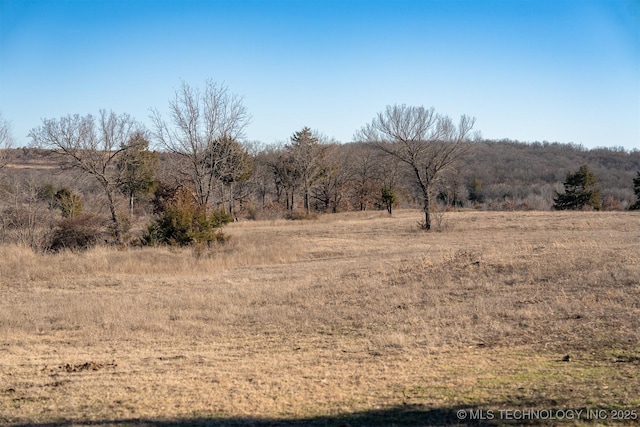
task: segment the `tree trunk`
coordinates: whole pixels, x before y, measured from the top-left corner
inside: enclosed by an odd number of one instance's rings
[[[107,197],[109,202],[109,206],[114,229],[115,243],[119,246],[122,242],[121,229],[116,210],[112,192],[107,188],[105,188]]]
[[[304,191],[304,208],[307,214],[309,214],[310,210],[309,201],[309,189],[305,182]]]
[[[282,186],[275,183],[276,197],[276,203],[279,204],[281,203],[281,197],[283,189]],[[288,198],[288,194],[286,197]]]
[[[429,231],[431,228],[430,208],[429,203],[429,198],[428,191],[425,191],[423,195],[424,200],[423,201],[423,208],[425,215],[425,220],[424,227],[423,225],[424,230]]]
[[[417,182],[422,190],[423,204],[423,209],[425,216],[425,222],[421,227],[428,232],[431,228],[430,207],[430,183],[432,182],[429,178],[429,176],[425,170],[425,176],[422,176],[419,169],[414,165],[413,169],[416,176]]]

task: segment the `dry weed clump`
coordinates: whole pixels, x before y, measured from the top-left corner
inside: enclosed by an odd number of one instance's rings
[[[463,405],[486,408],[536,406],[578,407],[586,402],[599,407],[629,408],[640,405],[636,392],[640,384],[636,373],[640,351],[640,215],[627,213],[447,212],[450,227],[443,233],[424,233],[415,228],[416,211],[396,211],[393,217],[373,212],[321,216],[315,221],[273,221],[233,223],[225,229],[232,241],[197,258],[190,249],[146,248],[123,250],[100,247],[81,253],[38,254],[20,246],[0,246],[0,423],[68,422],[76,424],[109,420],[234,420],[238,419],[305,420],[332,415],[341,423],[341,414],[374,411],[359,424],[372,425],[382,409],[411,405],[444,411]],[[417,424],[426,413],[418,411],[408,424]]]

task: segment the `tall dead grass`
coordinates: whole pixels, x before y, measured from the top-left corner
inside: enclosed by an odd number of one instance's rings
[[[186,334],[205,335],[224,331],[226,325],[253,331],[270,326],[277,330],[313,334],[318,330],[350,331],[383,343],[388,334],[410,346],[538,343],[545,346],[574,340],[578,329],[591,340],[617,336],[616,340],[638,340],[638,285],[640,281],[637,216],[621,214],[495,214],[469,213],[451,214],[451,232],[426,234],[413,228],[408,212],[399,218],[344,216],[313,222],[286,222],[244,223],[228,229],[233,242],[199,256],[189,249],[146,248],[121,251],[104,247],[81,253],[37,254],[28,249],[14,246],[0,247],[0,281],[4,304],[0,319],[5,334],[18,330],[40,333],[51,330],[86,331],[91,338],[106,333],[119,336],[142,330],[174,336]]]
[[[71,381],[47,398],[60,407],[50,412],[74,420],[78,394],[94,401],[104,386],[117,395],[115,408],[124,416],[148,414],[171,416],[186,413],[180,402],[207,410],[196,394],[187,391],[187,380],[225,413],[287,416],[383,406],[399,399],[399,380],[422,397],[411,377],[430,382],[429,366],[439,366],[455,383],[455,359],[477,349],[512,360],[510,354],[608,354],[611,350],[636,355],[640,350],[640,215],[629,213],[504,213],[464,212],[447,214],[448,228],[444,233],[424,233],[417,228],[418,212],[400,211],[394,217],[373,213],[324,216],[314,221],[272,221],[237,223],[226,228],[232,242],[201,255],[187,249],[146,248],[121,251],[100,247],[84,253],[39,254],[17,246],[0,246],[0,352],[6,362],[1,379],[28,396],[47,396],[39,384],[58,377]],[[49,366],[80,365],[94,359],[125,375],[132,390],[116,390],[119,382],[105,373],[81,387],[71,376]],[[50,419],[36,401],[21,403],[10,420]],[[99,403],[82,419],[100,419],[110,408]],[[0,415],[13,405],[12,396],[0,394]],[[454,360],[450,366],[437,364],[440,357]],[[186,393],[180,400],[170,390]],[[423,401],[441,402],[431,395]],[[475,370],[458,366],[462,373]],[[468,390],[470,400],[478,397]]]

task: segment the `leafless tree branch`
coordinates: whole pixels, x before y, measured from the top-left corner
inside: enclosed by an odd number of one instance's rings
[[[430,217],[430,198],[433,187],[444,171],[450,167],[471,149],[470,134],[475,124],[475,119],[463,114],[457,126],[448,116],[437,114],[434,108],[408,106],[404,105],[386,106],[385,111],[378,114],[372,121],[355,134],[355,139],[372,143],[382,151],[408,165],[412,170],[422,194],[425,217],[424,228],[428,230],[431,226]]]
[[[229,92],[227,87],[208,80],[203,91],[182,82],[173,99],[169,101],[169,109],[170,125],[165,121],[157,110],[152,110],[151,118],[155,128],[153,135],[158,142],[169,151],[180,155],[188,159],[191,177],[194,185],[197,201],[202,207],[210,202],[213,191],[213,187],[222,164],[229,165],[227,157],[235,153],[224,150],[224,141],[238,141],[244,137],[244,131],[251,118],[242,102],[242,98]]]
[[[115,205],[115,194],[119,181],[119,172],[116,166],[118,155],[126,150],[134,134],[141,131],[141,126],[127,114],[117,115],[113,112],[101,111],[97,121],[92,115],[81,116],[77,114],[55,119],[43,119],[40,127],[32,129],[29,135],[35,146],[52,150],[60,156],[62,166],[68,166],[79,169],[93,177],[99,182],[107,197],[115,232],[116,243],[121,243],[120,224]]]
[[[14,141],[13,134],[12,136],[11,126],[9,122],[3,118],[0,113],[0,170],[4,167],[10,162],[11,158],[11,149],[13,145]]]

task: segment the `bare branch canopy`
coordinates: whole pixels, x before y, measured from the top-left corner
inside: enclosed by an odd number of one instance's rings
[[[9,163],[10,159],[10,150],[12,147],[14,141],[10,123],[2,117],[0,113],[0,170]]]
[[[244,132],[251,119],[239,96],[231,93],[227,87],[208,80],[203,91],[184,82],[169,102],[170,123],[163,119],[159,111],[153,109],[151,118],[154,125],[153,135],[158,142],[169,151],[180,155],[187,159],[198,202],[202,206],[207,205],[211,196],[218,163],[226,161],[214,155],[220,151],[214,148],[222,141],[236,141],[244,138]]]
[[[115,204],[115,192],[120,182],[120,173],[115,166],[119,155],[129,147],[134,135],[143,132],[142,126],[127,114],[118,114],[101,110],[97,119],[90,114],[83,116],[77,114],[65,116],[58,119],[42,119],[42,125],[30,131],[29,136],[32,140],[34,145],[52,150],[59,155],[63,165],[79,169],[93,177],[98,181],[108,199],[113,224],[116,243],[121,243],[120,221],[117,214]]]
[[[421,191],[425,216],[424,229],[431,229],[430,212],[431,194],[433,187],[444,171],[450,167],[471,149],[472,132],[476,119],[465,115],[461,116],[457,126],[449,116],[437,114],[434,108],[408,106],[404,104],[389,106],[356,133],[354,140],[372,143],[381,150],[408,165],[412,170]]]

